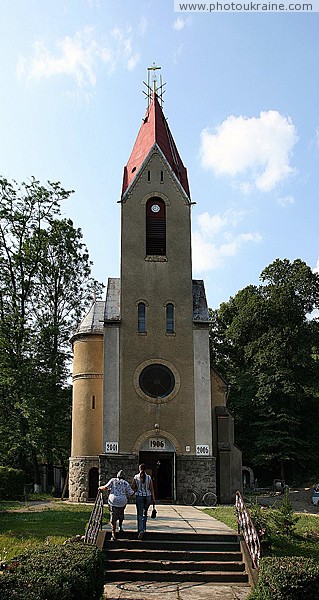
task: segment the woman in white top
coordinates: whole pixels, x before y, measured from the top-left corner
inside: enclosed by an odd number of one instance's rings
[[[121,470],[117,473],[117,477],[111,479],[103,486],[98,487],[101,491],[106,490],[109,492],[108,500],[108,504],[110,515],[110,520],[112,531],[111,540],[116,540],[116,522],[119,521],[119,532],[123,531],[122,525],[124,518],[124,512],[127,502],[128,496],[135,494],[129,483],[125,479],[125,473]]]
[[[139,467],[139,473],[135,475],[132,484],[132,489],[134,490],[136,497],[137,517],[138,535],[138,539],[143,539],[144,533],[146,531],[147,513],[149,507],[153,500],[153,506],[155,509],[155,494],[151,477],[145,472],[146,468],[146,464],[141,464]]]

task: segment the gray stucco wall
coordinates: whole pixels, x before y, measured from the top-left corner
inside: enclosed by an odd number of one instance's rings
[[[212,419],[211,396],[210,365],[209,342],[209,333],[207,329],[194,329],[194,375],[195,409],[195,445],[209,444],[209,454],[213,455],[212,438]]]

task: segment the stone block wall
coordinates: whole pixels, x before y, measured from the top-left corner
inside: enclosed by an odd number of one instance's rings
[[[76,502],[84,502],[88,501],[89,489],[89,472],[92,467],[97,467],[99,470],[99,485],[103,485],[113,477],[115,477],[118,471],[122,469],[124,471],[127,481],[131,483],[135,474],[138,472],[138,456],[131,454],[118,454],[113,456],[104,454],[97,457],[76,457],[70,459],[69,482],[69,500]],[[176,481],[177,503],[183,503],[183,496],[187,489],[193,490],[197,497],[197,503],[202,505],[202,497],[207,492],[212,492],[216,495],[216,461],[215,457],[206,457],[186,456],[176,455]],[[130,502],[135,502],[133,498]]]
[[[216,494],[216,457],[209,457],[205,458],[193,456],[176,456],[177,486],[177,502],[183,503],[183,494],[189,489],[193,491],[197,496],[197,503],[202,505],[202,497],[207,492],[212,492]]]
[[[92,467],[99,467],[99,460],[98,456],[94,457],[90,456],[91,457],[74,457],[69,459],[69,500],[76,502],[87,502],[89,493],[89,472]]]

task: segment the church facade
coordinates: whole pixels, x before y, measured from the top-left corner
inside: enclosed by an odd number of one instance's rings
[[[163,113],[159,97],[154,86],[145,116],[124,172],[121,199],[121,261],[120,278],[109,278],[105,301],[96,301],[72,338],[74,355],[73,388],[72,445],[69,472],[69,498],[75,501],[84,501],[95,496],[99,482],[103,483],[121,468],[129,481],[137,471],[138,464],[144,462],[153,479],[156,497],[161,501],[176,502],[188,501],[205,502],[216,494],[220,502],[231,502],[237,489],[241,489],[241,454],[234,444],[233,420],[226,407],[227,384],[210,365],[209,338],[209,315],[203,280],[192,280],[191,243],[191,200],[187,173]]]

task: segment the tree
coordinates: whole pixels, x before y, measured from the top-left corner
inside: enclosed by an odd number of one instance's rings
[[[35,480],[38,476],[38,456],[52,463],[54,455],[61,460],[62,455],[68,453],[70,420],[70,387],[67,381],[70,355],[67,343],[69,334],[79,321],[94,286],[99,290],[100,286],[90,276],[91,263],[79,229],[74,229],[71,221],[59,220],[61,203],[73,192],[64,190],[59,183],[49,183],[45,187],[33,178],[26,184],[11,183],[2,177],[0,181],[1,206],[0,211],[0,369],[0,450],[3,463],[28,471],[31,462],[34,466]],[[66,431],[61,437],[57,429]]]
[[[228,403],[235,415],[238,441],[244,451],[244,460],[258,466],[266,467],[283,480],[287,469],[290,476],[314,463],[317,452],[314,436],[318,434],[318,366],[316,360],[318,344],[318,323],[316,319],[310,319],[309,314],[319,306],[319,277],[301,260],[290,261],[277,259],[261,273],[261,286],[248,286],[213,313],[211,333],[211,345],[212,361],[232,385]]]
[[[93,295],[99,295],[103,287],[90,277],[91,265],[86,247],[82,240],[82,233],[80,229],[75,229],[71,220],[54,220],[44,236],[43,245],[43,259],[40,263],[35,283],[36,294],[32,305],[36,321],[37,343],[36,361],[41,378],[45,410],[43,414],[44,425],[41,429],[43,437],[41,446],[42,452],[49,467],[49,485],[53,485],[53,459],[57,457],[61,465],[65,460],[65,447],[69,450],[70,436],[70,421],[71,417],[70,404],[65,403],[65,385],[69,376],[71,357],[70,334],[81,320],[84,310],[92,301]],[[66,418],[60,419],[63,412]],[[67,425],[63,430],[62,424]]]

